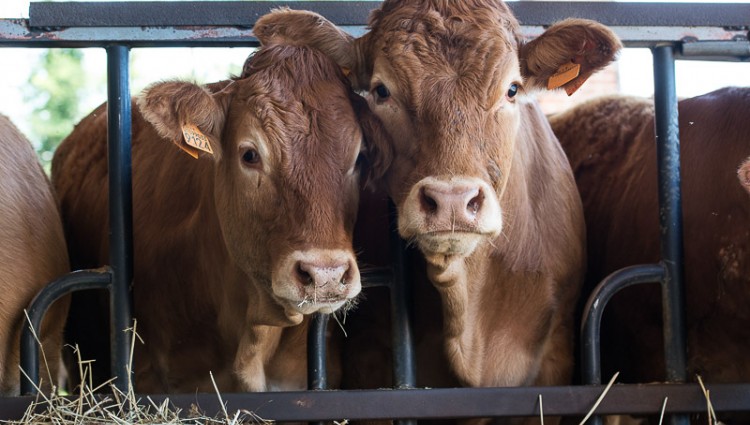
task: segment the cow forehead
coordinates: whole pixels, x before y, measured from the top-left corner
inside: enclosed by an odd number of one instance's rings
[[[413,104],[409,106],[417,111],[421,105],[435,105],[434,100],[453,95],[456,102],[466,102],[487,108],[497,94],[494,88],[520,78],[517,53],[516,22],[506,7],[488,7],[484,12],[476,10],[466,11],[460,2],[451,2],[447,5],[437,2],[426,4],[416,2],[420,4],[403,7],[375,20],[376,25],[373,29],[374,78],[384,66]]]
[[[305,173],[321,174],[348,170],[360,149],[361,130],[346,90],[337,82],[317,81],[314,90],[294,90],[289,87],[278,87],[274,89],[256,87],[249,95],[236,96],[230,108],[230,119],[225,133],[229,135],[232,143],[239,144],[248,143],[262,145],[261,149],[271,157],[271,161],[277,172],[290,175]]]

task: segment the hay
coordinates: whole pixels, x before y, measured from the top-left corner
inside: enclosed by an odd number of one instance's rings
[[[168,425],[179,424],[215,424],[232,425],[248,423],[259,424],[269,424],[273,422],[264,419],[252,412],[240,409],[231,416],[227,410],[212,376],[211,378],[222,408],[223,417],[207,417],[193,404],[188,412],[184,412],[172,404],[168,398],[158,405],[149,397],[141,398],[135,394],[132,382],[128,382],[127,392],[123,392],[113,385],[114,378],[97,387],[92,386],[91,361],[82,359],[79,348],[74,347],[80,372],[80,384],[75,395],[67,396],[58,393],[57,389],[53,385],[49,394],[44,394],[36,383],[37,397],[29,406],[21,420],[0,420],[2,424],[16,425],[39,424],[71,425],[76,424],[162,424]],[[136,338],[142,342],[136,331],[136,322],[133,327],[125,330],[134,334],[127,373],[131,376],[134,346]],[[110,394],[100,393],[107,386],[112,390]],[[37,337],[37,342],[43,352],[40,342]],[[27,378],[25,371],[20,371]],[[54,382],[49,376],[50,382]]]

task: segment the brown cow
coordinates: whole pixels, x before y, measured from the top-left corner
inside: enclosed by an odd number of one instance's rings
[[[750,261],[747,256],[750,246],[750,201],[747,190],[747,160],[750,156],[750,88],[726,88],[708,94],[679,102],[679,122],[681,157],[689,376],[699,373],[708,382],[750,382],[750,313],[747,308],[750,303]],[[625,266],[655,262],[660,259],[653,105],[650,100],[620,96],[613,96],[591,101],[551,118],[551,124],[568,154],[580,188],[587,220],[589,263],[588,283],[591,288],[608,274]],[[605,378],[618,369],[624,382],[664,381],[665,377],[661,331],[660,291],[657,285],[641,285],[624,290],[613,299],[604,318],[602,356]]]
[[[297,389],[305,388],[306,319],[302,316],[318,311],[331,312],[348,305],[360,290],[360,277],[351,243],[358,198],[359,162],[362,134],[350,97],[355,95],[339,67],[323,54],[308,47],[270,46],[258,52],[249,62],[252,72],[245,78],[203,87],[185,82],[160,82],[147,89],[133,109],[134,293],[135,316],[145,345],[136,344],[136,389],[149,392],[211,391],[210,370],[222,391]],[[106,117],[106,104],[84,119],[61,145],[53,160],[53,181],[60,193],[73,261],[79,268],[102,264],[107,260]],[[194,124],[207,138],[214,155],[205,154],[197,160],[181,152],[172,142],[182,140],[184,124]]]
[[[379,151],[389,166],[381,183],[398,208],[398,231],[424,254],[426,264],[421,267],[442,299],[442,331],[440,313],[420,306],[430,295],[415,296],[419,312],[414,319],[433,329],[416,332],[423,354],[436,360],[442,343],[452,372],[464,386],[560,385],[569,381],[573,359],[573,310],[583,275],[584,226],[579,197],[567,160],[538,106],[525,94],[561,84],[571,93],[593,72],[611,61],[621,44],[610,30],[594,22],[576,19],[559,22],[529,44],[522,41],[518,23],[507,6],[499,1],[402,0],[385,2],[370,16],[370,32],[355,40],[319,15],[283,9],[258,21],[253,32],[263,40],[291,40],[319,47],[349,71],[355,88],[368,92],[368,102],[393,142]],[[561,67],[579,70],[565,79]]]
[[[29,142],[6,116],[0,115],[0,263],[4,264],[0,271],[0,358],[0,395],[18,395],[20,390],[19,353],[21,330],[27,323],[24,311],[34,297],[45,285],[69,271],[69,264],[59,212],[50,184]],[[40,338],[46,359],[40,366],[40,375],[45,389],[58,384],[60,369],[64,319],[70,301],[66,298],[53,304],[43,322]]]

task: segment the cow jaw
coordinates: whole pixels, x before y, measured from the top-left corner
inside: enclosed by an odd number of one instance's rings
[[[274,295],[287,310],[297,314],[332,313],[345,306],[352,304],[355,297],[360,293],[361,285],[359,271],[352,251],[342,250],[310,249],[294,251],[283,259],[272,275],[272,290]]]
[[[447,258],[459,258],[471,255],[482,241],[495,238],[502,230],[502,215],[497,195],[490,185],[478,178],[464,177],[426,177],[413,186],[400,208],[398,223],[401,236],[409,240],[413,240],[425,255],[428,261],[445,262]]]

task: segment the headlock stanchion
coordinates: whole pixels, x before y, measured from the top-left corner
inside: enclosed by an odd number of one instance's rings
[[[657,159],[661,261],[658,265],[635,266],[614,272],[601,283],[590,297],[584,312],[582,335],[582,361],[583,381],[587,384],[601,384],[600,341],[600,328],[602,312],[613,295],[620,290],[638,283],[661,282],[663,329],[667,382],[682,383],[686,378],[686,347],[684,322],[683,256],[680,161],[678,108],[675,83],[674,48],[672,44],[664,44],[653,47],[655,95],[655,127]],[[688,418],[683,415],[674,415],[669,418],[672,424],[687,424]],[[600,418],[593,418],[593,424],[601,424]]]
[[[38,332],[44,312],[52,302],[72,290],[109,288],[111,292],[112,371],[117,388],[126,390],[131,381],[127,367],[132,333],[123,331],[132,326],[130,285],[133,277],[132,262],[131,106],[128,79],[129,48],[178,46],[247,47],[259,45],[250,31],[257,17],[280,5],[276,2],[192,2],[193,9],[174,3],[31,3],[29,19],[0,19],[0,47],[103,47],[107,50],[111,269],[76,272],[55,281],[37,296],[29,308],[30,325]],[[674,75],[674,58],[750,61],[750,4],[625,4],[613,2],[513,2],[509,5],[521,23],[524,37],[538,36],[545,26],[570,16],[597,20],[613,29],[628,47],[647,47],[653,50],[662,258],[660,263],[623,269],[609,276],[590,299],[583,330],[584,381],[600,385],[599,337],[601,314],[608,300],[621,288],[648,281],[661,281],[668,382],[685,382],[685,343],[678,127]],[[431,419],[538,415],[538,396],[543,395],[545,415],[584,415],[601,392],[601,386],[449,389],[412,389],[416,384],[409,311],[410,280],[406,275],[403,243],[394,231],[391,248],[396,258],[391,269],[363,273],[363,286],[390,286],[394,344],[394,389],[385,391],[324,391],[240,394],[222,394],[223,400],[236,407],[264,406],[263,417],[283,421],[316,421],[350,419]],[[705,398],[696,384],[622,385],[612,388],[596,412],[603,414],[658,414],[664,396],[669,396],[668,414],[705,411]],[[317,11],[356,36],[365,31],[368,14],[378,3],[357,1],[319,2],[283,2],[286,7]],[[325,335],[327,316],[317,315],[311,319],[309,388],[325,388]],[[750,411],[750,383],[711,385],[711,402],[717,411]],[[21,378],[23,394],[32,394],[39,380],[38,352],[32,329],[25,329],[22,341],[22,366],[30,379]],[[197,401],[207,412],[219,413],[215,394],[204,395],[170,395],[170,402],[186,411]],[[10,419],[22,416],[32,397],[0,398],[0,411]],[[685,415],[672,415],[671,423],[685,423]],[[164,398],[151,396],[158,404]]]

